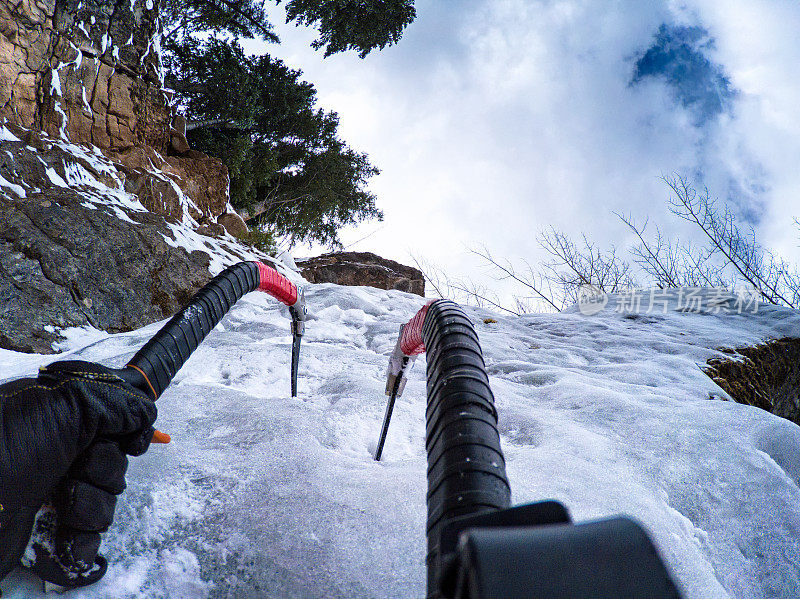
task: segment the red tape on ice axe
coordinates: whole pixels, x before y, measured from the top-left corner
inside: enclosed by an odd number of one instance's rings
[[[285,277],[272,268],[259,262],[255,262],[259,273],[259,284],[258,289],[268,293],[281,302],[288,306],[292,306],[297,303],[298,297],[298,288]]]

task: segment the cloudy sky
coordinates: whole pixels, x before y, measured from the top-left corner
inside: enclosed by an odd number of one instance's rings
[[[454,276],[485,277],[466,248],[484,245],[495,255],[535,263],[544,257],[536,241],[538,231],[551,226],[577,237],[583,232],[602,245],[623,247],[631,236],[614,211],[657,222],[669,233],[685,237],[692,233],[666,211],[667,189],[659,176],[682,172],[705,184],[756,228],[762,242],[796,260],[800,233],[791,218],[800,216],[800,42],[800,5],[790,0],[614,0],[416,0],[418,16],[397,46],[370,54],[366,59],[341,54],[326,59],[309,47],[314,31],[279,25],[282,44],[267,49],[304,74],[318,89],[320,107],[339,112],[341,136],[354,148],[366,152],[383,173],[369,184],[386,216],[384,223],[370,222],[342,233],[344,244],[409,263],[411,253],[436,264]],[[295,255],[308,255],[322,248],[295,248]]]

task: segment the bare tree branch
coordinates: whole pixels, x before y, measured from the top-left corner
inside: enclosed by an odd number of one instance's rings
[[[450,294],[443,290],[447,282],[444,275],[441,270],[430,263],[412,254],[411,257],[418,269],[421,271],[426,282],[430,284],[440,298],[449,298]]]
[[[796,298],[788,299],[787,292],[797,288],[799,282],[796,277],[789,274],[785,261],[779,260],[757,243],[754,232],[751,227],[749,237],[744,235],[736,223],[735,215],[726,207],[720,212],[706,187],[700,196],[684,176],[662,177],[675,195],[670,201],[670,210],[677,216],[699,227],[711,243],[711,248],[718,251],[723,255],[725,262],[738,272],[744,280],[752,285],[768,303],[783,305],[796,308]]]
[[[551,296],[546,295],[537,287],[534,279],[530,278],[526,279],[517,274],[510,262],[506,261],[503,265],[494,258],[485,246],[481,250],[469,249],[472,253],[480,257],[503,273],[505,274],[499,278],[504,279],[511,279],[532,290],[536,296],[550,305],[557,311],[561,310],[554,302]],[[519,302],[516,307],[520,307]]]
[[[707,242],[696,245],[668,239],[656,225],[654,236],[646,235],[648,220],[640,225],[629,215],[614,213],[636,236],[636,243],[628,249],[638,272],[646,275],[645,284],[660,287],[705,287],[734,289],[737,283],[745,282],[753,286],[768,303],[800,308],[800,272],[762,247],[758,242],[752,227],[745,235],[729,208],[718,209],[708,190],[698,194],[686,177],[663,178],[674,194],[668,205],[672,213],[700,228]],[[470,250],[492,268],[496,280],[512,282],[533,293],[528,296],[513,295],[514,306],[505,305],[494,292],[472,281],[452,280],[440,271],[431,276],[429,267],[415,258],[415,262],[440,297],[463,297],[480,306],[488,306],[516,315],[529,313],[536,304],[558,311],[578,301],[583,285],[605,293],[618,293],[638,286],[633,267],[612,248],[604,252],[584,235],[576,243],[561,231],[551,228],[540,233],[539,244],[552,259],[535,269],[526,263],[527,273],[520,273],[508,259],[498,259],[485,247]],[[800,227],[800,218],[793,221]]]

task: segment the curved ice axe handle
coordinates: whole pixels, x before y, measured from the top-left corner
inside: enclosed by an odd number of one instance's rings
[[[247,293],[258,290],[268,293],[289,307],[293,322],[299,319],[305,320],[305,307],[302,301],[303,295],[293,283],[274,269],[259,262],[241,262],[228,268],[219,274],[194,295],[186,307],[179,312],[138,351],[126,367],[117,371],[121,377],[156,400],[168,386],[177,372],[193,352],[236,302]],[[293,333],[297,328],[293,323]]]

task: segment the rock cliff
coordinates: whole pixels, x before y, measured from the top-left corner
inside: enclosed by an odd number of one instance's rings
[[[755,406],[800,424],[800,338],[784,338],[769,341],[764,344],[721,350],[730,355],[729,359],[715,358],[709,360],[703,370],[710,377],[737,402]]]
[[[166,173],[193,202],[192,216],[200,224],[208,224],[232,209],[228,207],[228,172],[222,162],[190,149],[185,138],[185,122],[169,105],[170,93],[164,89],[158,20],[158,2],[148,0],[0,0],[0,120],[77,144],[93,145],[124,168],[128,187],[138,193],[146,207],[173,222],[179,221],[179,202],[171,184],[165,185],[160,177],[150,176],[154,167]]]
[[[171,315],[183,306],[191,292],[209,279],[209,255],[200,251],[189,252],[183,247],[174,247],[173,234],[164,218],[137,205],[134,196],[127,195],[111,165],[91,154],[81,155],[77,147],[59,146],[31,133],[25,141],[11,142],[7,133],[0,159],[3,186],[0,190],[0,212],[3,216],[0,228],[0,347],[24,351],[49,352],[60,337],[59,329],[88,326],[111,332],[131,330]]]
[[[0,116],[6,117],[10,123],[31,129],[43,130],[51,136],[65,136],[75,143],[89,143],[104,150],[123,151],[137,145],[144,145],[164,153],[170,141],[171,112],[162,89],[157,6],[152,0],[130,0],[114,2],[104,0],[3,0],[0,10]]]
[[[157,0],[0,0],[0,255],[0,347],[25,351],[52,352],[63,328],[89,326],[108,331],[127,331],[173,314],[192,293],[226,263],[256,256],[225,231],[241,236],[248,232],[228,202],[228,171],[220,161],[190,149],[185,138],[185,123],[170,105],[170,94],[163,87]]]

